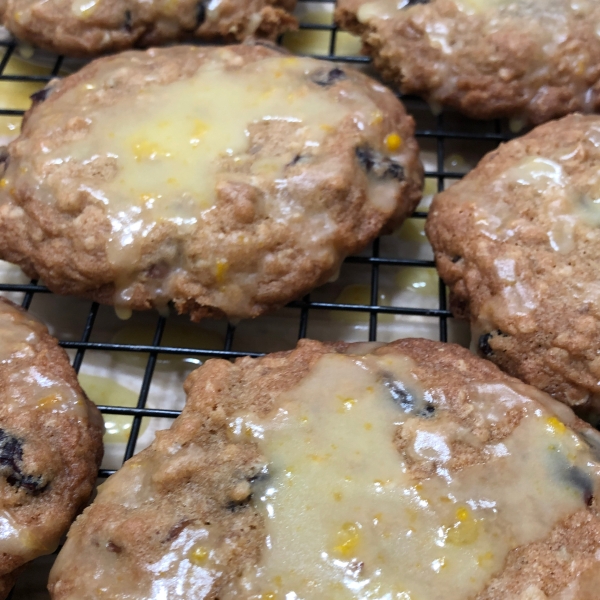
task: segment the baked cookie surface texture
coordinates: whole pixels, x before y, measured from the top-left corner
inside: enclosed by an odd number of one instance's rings
[[[87,399],[79,386],[67,356],[44,326],[23,310],[0,298],[0,599],[7,596],[21,566],[39,556],[53,552],[73,519],[92,492],[102,454],[103,421],[96,407]]]
[[[313,59],[297,58],[257,44],[226,47],[178,47],[123,54],[100,59],[49,88],[26,116],[21,136],[9,146],[7,167],[0,183],[0,244],[2,257],[21,266],[31,276],[40,276],[54,292],[79,295],[117,306],[139,309],[164,306],[171,299],[179,312],[190,312],[194,320],[210,315],[248,318],[284,304],[335,276],[344,257],[364,247],[384,229],[392,229],[411,213],[420,197],[423,173],[413,132],[414,124],[392,92],[362,74]]]
[[[365,51],[372,56],[375,65],[385,78],[398,84],[405,93],[422,95],[433,105],[446,105],[476,118],[515,117],[516,125],[524,123],[537,124],[576,111],[594,112],[600,110],[600,4],[595,0],[438,0],[416,2],[403,0],[339,0],[336,17],[342,26],[362,36]]]
[[[453,313],[471,319],[474,346],[485,356],[513,375],[572,405],[597,405],[600,395],[600,283],[597,266],[600,257],[600,117],[573,115],[539,127],[524,137],[511,141],[485,157],[476,168],[462,180],[434,198],[425,229],[435,251],[436,265],[441,276],[450,287]]]
[[[153,445],[132,458],[100,488],[97,499],[75,523],[51,573],[49,586],[54,600],[143,599],[388,598],[442,600],[514,600],[574,598],[591,600],[597,591],[600,571],[600,525],[596,496],[600,482],[599,433],[575,417],[570,408],[502,373],[498,368],[457,346],[410,338],[389,344],[326,344],[303,340],[294,351],[229,362],[211,359],[186,380],[187,406],[170,430],[159,432]]]
[[[296,27],[296,21],[290,13],[295,6],[297,0],[59,0],[0,0],[0,19],[3,25],[19,39],[51,51],[71,56],[86,57],[137,47],[146,47],[194,39],[200,40],[241,41],[250,36],[274,39],[284,31]]]

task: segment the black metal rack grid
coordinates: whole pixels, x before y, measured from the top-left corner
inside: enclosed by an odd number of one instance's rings
[[[130,458],[134,453],[143,418],[176,417],[179,411],[145,407],[159,353],[164,354],[233,359],[245,355],[260,356],[257,351],[233,350],[236,326],[227,324],[222,348],[217,350],[208,348],[189,348],[160,345],[168,318],[157,315],[151,344],[95,342],[91,340],[99,309],[99,304],[90,303],[86,321],[78,340],[61,339],[61,346],[75,352],[73,365],[78,372],[86,354],[101,351],[146,354],[147,360],[136,407],[99,406],[104,415],[126,415],[134,417],[123,460]],[[422,308],[411,306],[383,306],[378,303],[380,271],[384,267],[393,269],[419,267],[434,268],[433,260],[380,256],[380,240],[375,240],[367,254],[351,257],[345,261],[345,265],[362,265],[370,269],[370,302],[363,304],[347,304],[311,300],[311,294],[289,304],[289,309],[296,311],[297,319],[295,325],[298,339],[306,336],[309,319],[318,311],[353,311],[368,314],[368,340],[377,340],[378,317],[382,315],[419,316],[437,321],[440,341],[448,341],[448,320],[452,317],[447,305],[447,291],[443,283],[439,282],[438,304],[436,308]],[[426,177],[436,180],[438,191],[443,189],[446,181],[455,180],[463,176],[463,172],[446,168],[449,144],[458,141],[471,145],[481,156],[499,143],[512,137],[505,123],[499,121],[475,123],[447,113],[434,116],[425,102],[413,97],[401,97],[408,109],[417,119],[417,137],[421,144],[427,144],[437,158],[435,168],[426,170]],[[368,66],[369,58],[362,56],[336,53],[339,32],[334,24],[313,23],[301,21],[300,30],[314,32],[327,36],[327,52],[311,55],[317,58],[358,66]],[[8,63],[17,50],[17,45],[11,41],[0,41],[0,49],[5,47],[5,53],[0,62],[0,85],[4,82],[37,82],[41,86],[61,73],[63,58],[58,56],[45,75],[5,74]],[[0,282],[0,292],[24,292],[22,305],[28,309],[35,295],[51,293],[46,287],[35,281],[25,284]],[[25,111],[0,105],[0,117],[19,116]],[[334,2],[330,0],[310,0],[315,4],[332,6]],[[414,219],[426,219],[427,211],[418,211],[413,214]],[[114,471],[104,469],[98,474],[102,479]],[[306,4],[309,0],[299,0],[300,4]]]

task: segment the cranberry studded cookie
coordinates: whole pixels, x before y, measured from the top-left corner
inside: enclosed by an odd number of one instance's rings
[[[525,123],[537,124],[575,111],[600,111],[600,3],[594,0],[430,0],[339,0],[336,17],[342,26],[362,36],[365,51],[373,57],[374,63],[385,78],[398,84],[405,93],[423,95],[432,105],[447,105],[476,118],[513,117]]]
[[[597,405],[600,400],[600,278],[598,274],[600,253],[600,117],[573,115],[539,127],[524,137],[511,141],[485,157],[474,171],[434,199],[426,226],[427,234],[434,248],[437,267],[442,278],[450,286],[452,309],[456,315],[471,318],[474,344],[482,355],[492,360],[509,373],[571,405]]]
[[[250,36],[274,39],[285,30],[296,27],[296,21],[290,12],[294,9],[297,0],[63,0],[1,0],[0,5],[0,22],[18,38],[51,51],[72,56],[87,57],[137,47],[145,47],[192,39],[203,40],[240,41]]]
[[[75,523],[51,573],[49,586],[53,600],[97,600],[101,598],[254,600],[270,598],[337,599],[517,600],[573,598],[591,600],[598,589],[600,569],[600,522],[597,495],[600,490],[600,434],[547,395],[502,373],[498,368],[458,346],[411,338],[388,344],[326,344],[303,340],[294,351],[229,362],[211,359],[186,380],[187,405],[170,430],[159,432],[153,445],[130,460],[99,489],[98,497]]]
[[[67,356],[44,326],[21,309],[0,297],[0,599],[6,598],[21,566],[39,556],[53,552],[75,516],[89,498],[94,486],[102,454],[103,423],[99,412],[82,392]]]
[[[132,310],[163,306],[171,299],[180,313],[189,312],[194,320],[213,314],[237,318],[252,317],[282,305],[332,278],[345,256],[364,247],[384,229],[395,227],[413,210],[420,196],[423,173],[413,132],[414,124],[392,92],[360,73],[312,59],[293,57],[261,44],[224,47],[179,47],[127,53],[100,59],[47,89],[26,116],[21,136],[8,147],[8,158],[0,189],[0,255],[46,283],[55,293],[79,295]]]

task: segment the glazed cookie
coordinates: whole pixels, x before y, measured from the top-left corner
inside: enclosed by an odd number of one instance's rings
[[[297,26],[296,19],[289,13],[295,8],[296,0],[156,0],[149,2],[145,0],[0,0],[0,19],[3,25],[18,38],[50,51],[71,56],[88,57],[135,47],[145,47],[194,39],[203,40],[240,41],[250,36],[274,39],[284,31]]]
[[[44,326],[23,310],[0,297],[0,590],[0,599],[6,598],[21,566],[36,557],[53,552],[77,513],[88,499],[95,483],[102,455],[103,422],[99,412],[82,391],[67,356]]]
[[[159,432],[153,445],[136,456],[100,487],[97,499],[76,521],[50,575],[49,589],[54,600],[217,598],[221,600],[284,598],[322,599],[377,598],[445,600],[530,600],[574,598],[592,600],[600,582],[600,523],[596,495],[600,489],[600,434],[543,392],[515,380],[458,346],[411,338],[390,344],[327,344],[302,340],[294,351],[235,361],[209,360],[186,380],[187,405],[170,430]]]
[[[189,312],[194,320],[209,315],[248,318],[284,304],[334,277],[344,257],[362,248],[384,229],[396,227],[414,208],[420,196],[423,173],[411,119],[390,91],[359,73],[313,59],[296,58],[260,44],[225,47],[180,47],[128,53],[100,59],[43,92],[26,116],[21,136],[8,147],[7,167],[0,183],[0,254],[59,293],[79,295],[116,306],[137,309],[163,306],[172,299],[179,313]]]
[[[511,141],[485,157],[474,171],[434,199],[426,226],[427,234],[434,248],[437,267],[442,278],[450,286],[452,309],[457,316],[471,317],[474,344],[484,356],[494,361],[506,371],[572,405],[598,404],[600,397],[600,285],[597,269],[600,252],[600,117],[573,115],[561,120],[541,126],[522,138]]]
[[[526,123],[536,124],[576,111],[600,111],[600,4],[594,0],[432,0],[339,0],[336,17],[342,26],[362,36],[365,51],[373,57],[374,63],[385,78],[398,84],[405,93],[422,95],[433,105],[447,105],[476,118],[514,117],[516,126]]]

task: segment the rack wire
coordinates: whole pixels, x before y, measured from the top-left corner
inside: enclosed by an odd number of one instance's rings
[[[237,326],[223,323],[223,342],[220,348],[204,346],[196,347],[162,343],[170,317],[156,316],[150,343],[98,341],[93,338],[101,309],[97,303],[88,303],[87,315],[77,336],[59,336],[61,345],[70,352],[77,373],[86,359],[98,351],[145,355],[145,367],[135,406],[119,406],[99,405],[101,411],[106,417],[115,415],[131,417],[132,421],[122,460],[127,460],[135,453],[143,419],[176,418],[179,410],[147,407],[147,401],[159,356],[195,357],[199,363],[207,358],[233,359],[243,356],[258,356],[264,353],[265,340],[256,337],[252,348],[235,343]],[[365,332],[369,341],[377,341],[380,321],[390,315],[398,320],[417,317],[436,324],[437,338],[442,341],[448,340],[451,317],[447,301],[447,289],[438,279],[436,306],[418,306],[393,303],[387,305],[381,302],[380,283],[382,270],[433,269],[435,264],[431,258],[391,255],[382,252],[382,240],[377,238],[363,254],[347,258],[343,267],[350,280],[358,269],[366,270],[369,288],[368,302],[354,303],[324,299],[314,293],[290,303],[282,312],[285,324],[298,340],[310,334],[310,323],[322,312],[366,315],[369,322]],[[400,96],[417,122],[417,138],[432,159],[426,167],[426,179],[439,191],[462,176],[467,169],[464,165],[455,168],[447,161],[456,146],[466,148],[476,159],[512,136],[503,122],[473,122],[447,112],[434,116],[425,102],[416,98]],[[294,37],[306,33],[319,37],[318,46],[324,50],[312,52],[311,56],[368,69],[370,61],[367,57],[345,52],[340,40],[341,33],[332,22],[314,22],[310,17],[309,5],[325,7],[332,13],[334,2],[327,0],[299,0],[300,33],[284,34],[279,42],[294,49]],[[50,80],[60,75],[65,64],[62,57],[57,57],[44,74],[7,73],[7,66],[13,57],[18,56],[19,47],[13,40],[0,41],[5,52],[0,61],[0,89],[11,82],[35,83],[42,87]],[[23,293],[22,306],[29,308],[34,299],[52,294],[45,286],[35,281],[24,283],[10,283],[0,279],[0,292]],[[25,112],[20,108],[0,105],[0,118],[19,117]],[[411,217],[421,222],[427,217],[426,207],[420,207]],[[99,474],[101,480],[114,472],[114,468],[102,468]],[[13,598],[26,598],[17,592]]]

